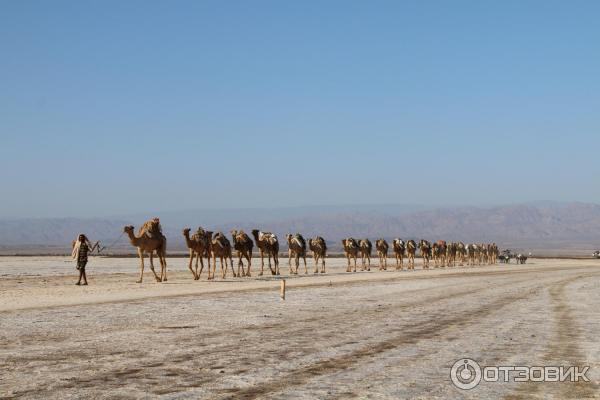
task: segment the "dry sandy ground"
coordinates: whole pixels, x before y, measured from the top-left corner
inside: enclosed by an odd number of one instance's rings
[[[89,263],[90,287],[74,287],[74,267],[67,259],[58,257],[0,258],[0,397],[57,399],[82,398],[252,399],[257,398],[297,399],[510,398],[600,398],[600,347],[597,336],[600,328],[600,262],[593,260],[532,260],[527,264],[427,270],[370,272],[346,274],[343,259],[329,259],[328,274],[289,277],[286,301],[279,299],[279,282],[269,277],[205,281],[192,281],[184,259],[169,259],[170,274],[168,283],[155,283],[148,273],[143,284],[136,284],[136,259],[94,259]],[[589,383],[483,383],[468,392],[453,387],[449,371],[454,361],[468,356],[483,365],[590,365]]]

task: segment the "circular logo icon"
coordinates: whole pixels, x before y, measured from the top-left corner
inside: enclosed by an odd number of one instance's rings
[[[466,359],[461,359],[455,362],[451,369],[450,373],[453,384],[457,387],[464,390],[469,390],[474,388],[480,383],[482,376],[482,372],[481,368],[477,362],[471,359],[465,358]]]

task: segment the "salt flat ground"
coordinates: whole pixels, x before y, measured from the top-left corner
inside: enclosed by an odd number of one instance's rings
[[[287,277],[287,260],[281,260],[288,287],[286,301],[279,299],[279,282],[270,276],[208,281],[192,281],[185,259],[169,259],[169,282],[157,283],[146,273],[144,284],[137,284],[137,259],[93,258],[88,265],[90,287],[75,287],[75,269],[66,257],[4,257],[0,259],[0,397],[58,399],[75,398],[260,399],[547,398],[600,398],[600,262],[593,260],[531,260],[525,265],[505,265],[422,270],[418,261],[416,271],[376,271],[345,274],[345,259],[328,259],[327,275],[313,276],[311,259],[308,276]],[[471,391],[462,391],[451,385],[450,369],[455,361],[468,356],[483,365],[589,365],[589,383],[482,383]]]

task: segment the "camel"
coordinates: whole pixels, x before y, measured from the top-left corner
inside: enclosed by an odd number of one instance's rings
[[[237,251],[238,261],[238,276],[247,276],[250,277],[252,272],[250,271],[251,265],[252,252],[254,244],[248,235],[242,230],[239,231],[233,230],[231,232],[233,243],[233,248]],[[242,258],[246,259],[248,264],[245,272]],[[241,268],[241,275],[240,274],[240,266]]]
[[[491,260],[491,264],[495,265],[496,264],[497,264],[498,255],[499,255],[498,247],[495,242],[488,246],[490,246],[490,251],[489,249]]]
[[[321,273],[325,273],[325,259],[327,251],[327,248],[325,240],[321,236],[317,236],[309,240],[309,248],[312,252],[315,265],[314,269],[314,273],[318,273],[319,271],[318,265],[320,260],[322,264],[321,269]]]
[[[464,243],[459,241],[456,245],[456,255],[459,260],[459,265],[463,267],[466,260],[467,251]]]
[[[216,270],[216,262],[217,256],[220,260],[221,266],[222,279],[226,279],[227,265],[227,261],[228,259],[232,270],[233,276],[236,277],[235,271],[233,267],[232,254],[232,250],[230,242],[225,235],[221,232],[216,232],[212,238],[211,243],[211,251],[213,262],[212,277],[209,269],[209,280],[214,279]]]
[[[393,241],[393,250],[395,254],[396,260],[396,270],[400,269],[401,271],[403,268],[403,261],[405,249],[405,244],[403,240],[399,238],[395,238]]]
[[[455,267],[456,265],[457,246],[457,242],[452,242],[447,245],[446,252],[446,256],[447,266],[450,267]]]
[[[387,257],[389,246],[387,242],[382,238],[376,241],[376,249],[378,254],[380,266],[379,264],[379,270],[387,270]]]
[[[479,251],[479,263],[480,265],[484,265],[488,262],[488,258],[487,247],[485,244],[482,243],[478,245]]]
[[[417,246],[416,242],[414,240],[410,239],[406,244],[406,249],[408,261],[408,265],[407,269],[410,270],[414,270],[415,266],[415,258]]]
[[[365,270],[365,266],[367,271],[370,271],[370,263],[372,248],[372,244],[369,239],[362,239],[359,243],[362,265],[361,271]],[[365,263],[365,259],[369,263],[367,264]]]
[[[468,244],[466,247],[467,256],[468,262],[467,260],[467,265],[474,266],[476,261],[478,250],[477,251],[477,246],[474,244]]]
[[[149,253],[150,264],[150,268],[154,275],[157,282],[167,282],[166,246],[166,239],[163,235],[152,237],[152,238],[145,235],[139,236],[135,236],[133,226],[125,226],[124,231],[128,236],[131,244],[138,249],[138,256],[140,259],[140,276],[137,282],[142,284],[144,267],[144,257],[145,253]],[[153,255],[155,251],[161,264],[161,272],[160,277],[156,274],[153,263]]]
[[[357,257],[360,250],[358,242],[354,238],[350,237],[342,240],[342,244],[346,255],[348,264],[347,263],[347,268],[346,272],[351,272],[351,267],[350,258],[354,259],[354,272],[356,272],[356,267]]]
[[[446,241],[442,240],[438,240],[434,245],[435,249],[434,254],[435,259],[436,267],[442,267],[442,268],[446,266],[446,257],[447,245]]]
[[[200,227],[195,234],[190,237],[190,228],[186,228],[183,230],[183,234],[186,244],[189,249],[189,262],[188,267],[192,273],[195,280],[199,280],[203,269],[204,268],[203,257],[207,257],[209,275],[210,273],[210,237],[207,236],[205,231]],[[195,267],[195,271],[192,267],[193,259],[196,258]],[[198,273],[198,262],[201,266]]]
[[[441,259],[439,246],[437,242],[435,242],[432,244],[431,251],[431,256],[433,260],[435,269],[436,268],[438,268],[440,259],[440,257]]]
[[[305,270],[305,274],[309,273],[308,272],[306,260],[306,242],[302,235],[298,233],[294,234],[296,235],[287,234],[286,237],[288,245],[288,262],[290,270],[290,274],[298,274],[298,270],[300,262],[300,258],[304,259]],[[293,268],[291,262],[292,257],[294,258],[295,266],[295,271]]]
[[[431,255],[431,245],[429,241],[422,239],[419,244],[419,248],[421,255],[423,259],[423,268],[425,269],[429,269],[429,262]]]
[[[264,256],[267,255],[269,268],[271,271],[272,275],[279,275],[279,262],[278,257],[279,247],[279,243],[276,235],[272,233],[268,232],[262,232],[256,229],[252,230],[256,245],[259,249],[261,258],[261,271],[259,275],[262,276],[264,268]],[[273,258],[275,269],[271,268],[271,257]]]

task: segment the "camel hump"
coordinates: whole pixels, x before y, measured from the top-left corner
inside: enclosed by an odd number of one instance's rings
[[[267,232],[259,231],[258,235],[260,240],[264,240],[270,238],[271,234],[272,236],[271,232]]]
[[[294,239],[298,242],[301,247],[306,247],[306,243],[304,238],[301,234],[297,233],[296,233],[294,237]]]
[[[160,223],[155,219],[151,220],[147,220],[139,229],[138,236],[146,236],[150,238],[157,238],[162,236],[164,237],[162,233],[162,229]]]

